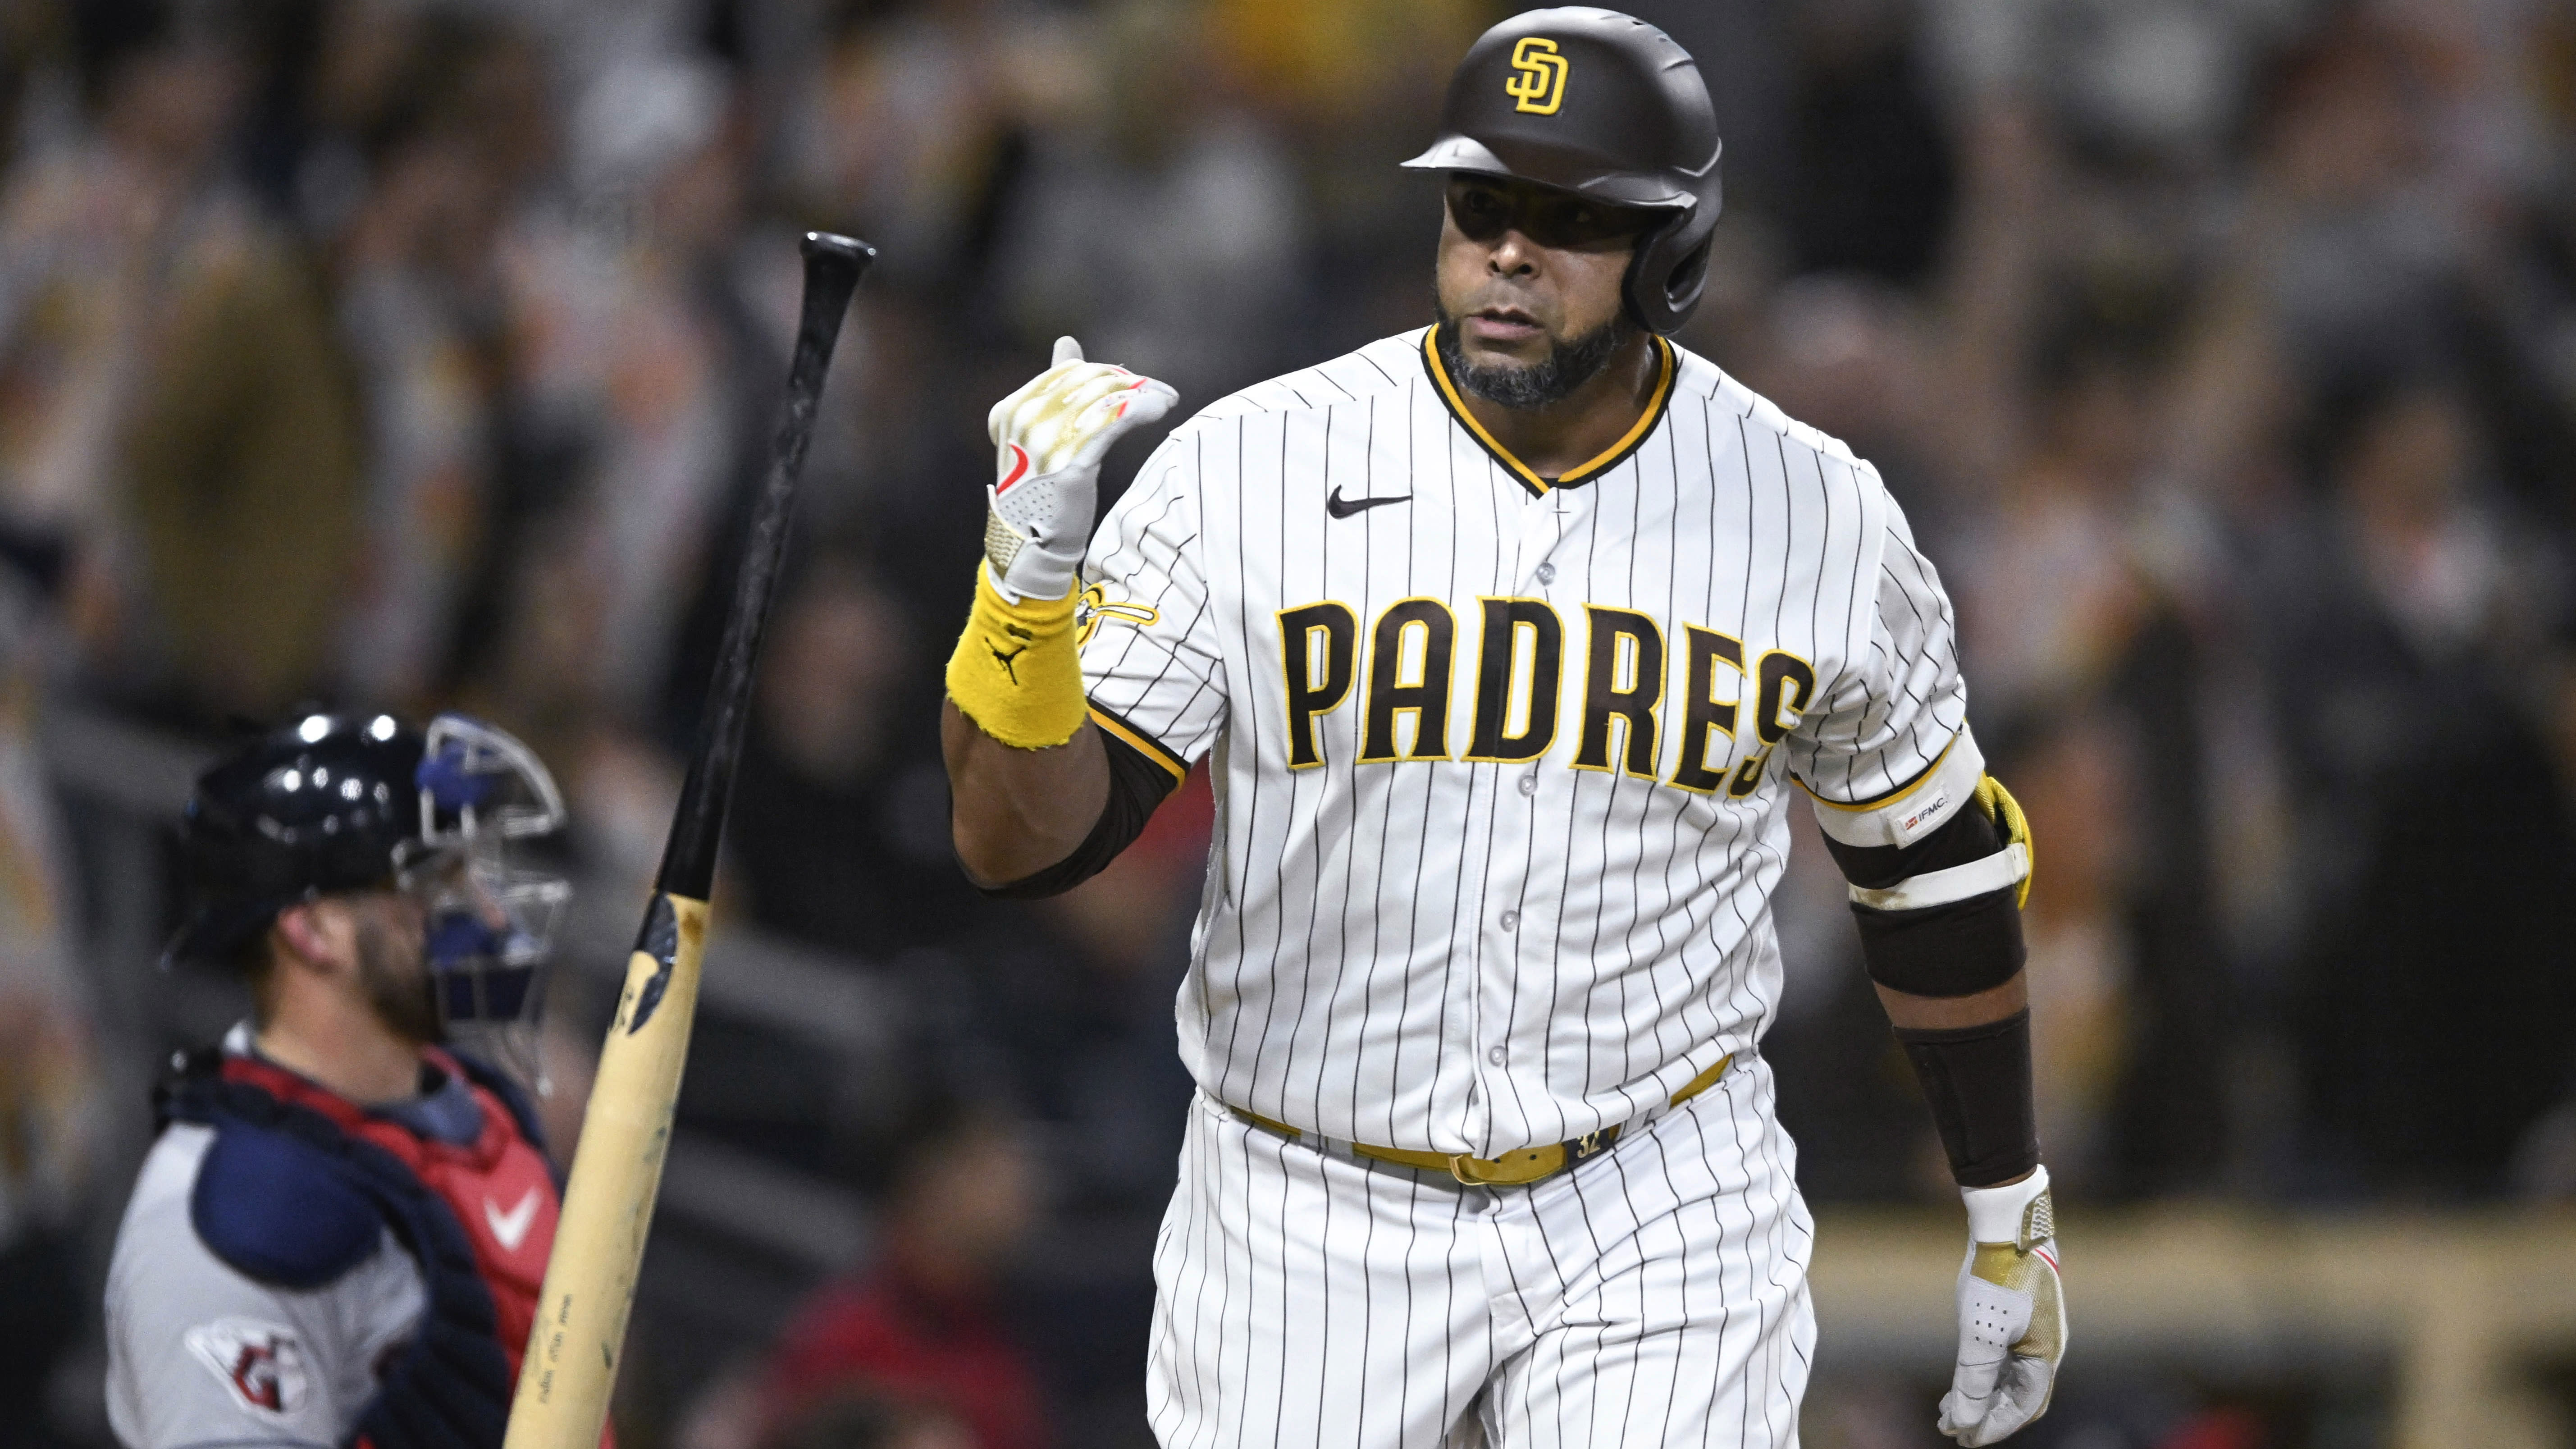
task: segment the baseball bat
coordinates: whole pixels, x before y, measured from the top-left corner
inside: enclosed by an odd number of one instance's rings
[[[668,1145],[696,1001],[711,888],[761,641],[790,527],[793,499],[826,373],[851,297],[875,250],[861,241],[809,232],[803,239],[803,300],[786,401],[751,527],[695,746],[658,875],[601,1054],[513,1402],[504,1449],[598,1449]]]

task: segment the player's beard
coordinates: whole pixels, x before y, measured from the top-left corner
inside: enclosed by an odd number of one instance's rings
[[[1637,329],[1623,310],[1592,331],[1562,341],[1551,336],[1548,353],[1534,364],[1473,365],[1465,360],[1454,318],[1435,296],[1436,344],[1444,369],[1457,385],[1469,393],[1507,408],[1530,411],[1560,403],[1600,374]]]
[[[359,923],[356,945],[359,984],[382,1025],[413,1045],[433,1045],[444,1036],[424,956],[424,946],[417,932],[413,933],[409,951],[395,928],[381,921],[367,918]]]

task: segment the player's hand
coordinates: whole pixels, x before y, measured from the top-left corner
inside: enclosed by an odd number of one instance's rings
[[[1940,1405],[1939,1429],[1965,1447],[1997,1443],[2045,1413],[2066,1341],[2066,1323],[2047,1174],[2043,1167],[2023,1182],[1997,1188],[1962,1190],[1969,1208],[1971,1242],[1957,1282],[1959,1346],[1953,1386]]]
[[[1085,362],[1079,343],[1068,335],[1057,340],[1052,366],[991,409],[988,431],[997,448],[996,481],[990,491],[986,546],[993,586],[1014,604],[1030,599],[1057,600],[1070,596],[1094,519],[1099,464],[1109,447],[1129,430],[1163,417],[1178,398],[1171,386],[1108,364]]]

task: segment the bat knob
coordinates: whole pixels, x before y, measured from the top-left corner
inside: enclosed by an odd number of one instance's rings
[[[855,238],[826,232],[812,231],[804,234],[800,251],[809,264],[828,261],[837,261],[845,264],[855,271],[862,270],[875,259],[877,252],[873,246]]]

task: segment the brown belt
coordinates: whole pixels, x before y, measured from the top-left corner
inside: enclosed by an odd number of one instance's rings
[[[1516,1150],[1495,1159],[1352,1143],[1346,1144],[1355,1155],[1425,1171],[1447,1173],[1468,1186],[1523,1186],[1541,1181],[1610,1149],[1627,1124],[1617,1124],[1569,1141]],[[1679,1106],[1714,1085],[1731,1065],[1731,1054],[1709,1067],[1672,1095],[1667,1109]],[[1298,1129],[1230,1104],[1228,1110],[1247,1123],[1294,1141],[1307,1135]]]

